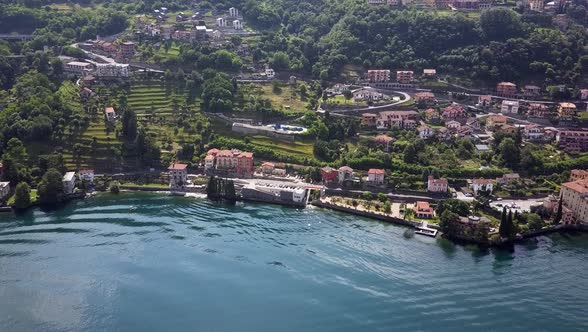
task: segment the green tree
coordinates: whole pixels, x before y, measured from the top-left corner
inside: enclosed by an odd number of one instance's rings
[[[520,159],[520,152],[513,139],[509,137],[502,140],[498,148],[500,152],[501,157],[507,167],[514,169],[518,168]]]
[[[527,215],[527,223],[530,230],[540,230],[544,225],[543,219],[537,214],[535,213],[531,213]]]
[[[351,90],[347,89],[346,89],[343,91],[343,95],[346,100],[350,100],[353,96],[353,94]]]
[[[64,190],[61,173],[57,169],[51,168],[44,174],[41,181],[38,186],[38,191],[37,191],[39,203],[43,205],[54,205],[60,202],[63,196]]]
[[[20,164],[26,163],[28,158],[28,154],[25,147],[23,143],[20,139],[16,138],[11,138],[8,142],[4,153],[1,159],[10,159],[14,162]]]
[[[288,70],[290,65],[290,59],[287,53],[281,51],[277,51],[279,52],[274,53],[273,57],[271,61],[272,68],[277,71],[284,70]]]
[[[130,141],[134,140],[137,134],[137,118],[135,112],[131,109],[126,109],[123,113],[121,120],[122,126],[122,133],[125,139]]]
[[[15,196],[14,207],[18,209],[22,209],[27,208],[30,204],[31,203],[30,198],[30,189],[29,185],[25,182],[20,182],[16,187],[15,192]]]
[[[384,213],[389,214],[391,213],[391,205],[389,201],[385,201],[387,202],[384,202],[384,206],[383,207]]]
[[[383,203],[388,202],[389,200],[387,195],[383,193],[378,193],[377,196],[378,201],[382,202]]]
[[[559,200],[557,212],[554,220],[554,224],[558,224],[561,222],[563,210],[563,200],[561,197]]]

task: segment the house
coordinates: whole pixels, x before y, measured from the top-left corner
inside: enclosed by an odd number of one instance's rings
[[[95,76],[99,77],[114,78],[124,78],[129,77],[130,73],[129,65],[120,63],[100,63],[96,65]]]
[[[226,19],[222,17],[220,17],[216,19],[216,25],[219,27],[225,27],[226,25]]]
[[[472,130],[476,131],[480,130],[481,127],[480,122],[477,117],[469,117],[466,122],[466,126],[469,126]]]
[[[338,181],[339,177],[339,173],[336,169],[326,166],[328,167],[325,167],[321,168],[321,172],[322,180],[324,184],[336,183]]]
[[[116,115],[115,111],[113,107],[106,107],[104,111],[105,119],[108,122],[113,123],[116,119]]]
[[[486,179],[480,178],[482,179],[476,179],[472,180],[471,188],[477,196],[479,192],[487,192],[492,193],[493,189],[493,181],[490,179]]]
[[[517,85],[511,82],[501,82],[497,84],[496,91],[498,95],[506,97],[514,97],[517,93]]]
[[[490,147],[486,144],[478,144],[474,146],[479,153],[485,152],[489,152],[490,151]]]
[[[368,4],[371,5],[379,5],[386,4],[387,2],[387,0],[368,0]]]
[[[70,172],[66,172],[62,180],[64,192],[66,194],[70,194],[74,192],[75,186],[75,172],[71,171]]]
[[[84,86],[90,86],[94,84],[95,84],[96,80],[97,79],[93,76],[91,75],[87,75],[83,78],[82,82]]]
[[[423,69],[423,76],[426,77],[435,77],[436,75],[436,69]]]
[[[588,151],[588,131],[580,131],[564,130],[559,132],[556,138],[559,143],[560,148],[567,152],[584,152]]]
[[[482,107],[486,107],[490,106],[492,101],[492,97],[489,95],[480,95],[478,98],[478,106]]]
[[[353,178],[353,170],[351,167],[347,166],[343,166],[338,169],[338,179],[339,183],[342,183],[346,181],[354,179]]]
[[[495,131],[500,132],[513,134],[517,132],[518,128],[512,125],[504,124],[505,125],[498,126],[495,130]]]
[[[584,179],[563,183],[561,186],[561,195],[562,205],[571,210],[575,221],[584,223],[588,222],[588,180]]]
[[[441,128],[437,130],[436,135],[438,139],[442,141],[446,141],[451,140],[452,136],[451,132],[446,128]]]
[[[544,0],[528,0],[528,6],[530,11],[542,12],[544,8],[545,4]]]
[[[466,125],[465,125],[458,128],[456,133],[458,137],[463,138],[470,138],[473,132],[473,130],[470,126]]]
[[[541,95],[541,88],[537,86],[533,85],[525,85],[523,89],[523,93],[525,97],[537,97]]]
[[[380,185],[384,184],[385,173],[384,169],[369,169],[368,173],[368,177],[367,181],[368,185]]]
[[[583,100],[587,100],[588,98],[588,89],[580,89],[580,99]]]
[[[78,177],[80,181],[85,181],[89,183],[93,183],[95,175],[94,170],[90,169],[83,169],[78,171]]]
[[[449,121],[445,123],[445,127],[450,131],[453,132],[457,132],[457,131],[461,126],[461,124],[459,122],[455,121]]]
[[[0,201],[2,201],[9,197],[10,191],[10,182],[0,182]]]
[[[396,74],[396,78],[397,82],[404,84],[408,84],[413,82],[414,76],[414,72],[412,71],[397,71]]]
[[[368,88],[363,88],[353,91],[353,97],[354,101],[358,102],[359,101],[378,101],[383,99],[383,94],[378,92],[374,89]]]
[[[216,157],[213,155],[209,154],[205,157],[204,162],[204,170],[206,171],[210,171],[214,169],[215,167],[215,163]]]
[[[275,72],[271,67],[270,69],[269,67],[265,69],[265,74],[268,79],[273,79],[275,76]]]
[[[86,87],[84,87],[80,92],[80,96],[81,98],[86,100],[90,98],[95,96],[97,94],[90,89]]]
[[[428,176],[427,187],[427,191],[430,192],[435,192],[446,193],[448,189],[448,180],[445,178],[436,179],[432,176]]]
[[[501,106],[501,112],[504,113],[514,113],[514,114],[518,113],[519,107],[519,103],[518,101],[510,100],[503,100]]]
[[[275,164],[270,162],[264,162],[261,167],[262,168],[262,172],[264,175],[268,175],[272,174],[275,169]]]
[[[435,96],[432,92],[418,92],[415,94],[415,98],[417,102],[429,103],[433,103],[436,101]]]
[[[377,146],[381,148],[384,152],[389,152],[392,144],[393,144],[394,140],[395,139],[391,137],[386,135],[379,135],[374,138],[374,140]]]
[[[368,70],[367,75],[367,80],[372,83],[382,82],[386,82],[390,81],[390,70]]]
[[[131,59],[135,54],[135,43],[128,41],[120,44],[119,53],[121,58],[127,59]]]
[[[185,187],[188,183],[187,178],[187,164],[179,163],[172,163],[168,168],[170,182],[169,186],[173,189],[180,189]]]
[[[415,217],[421,219],[432,219],[434,216],[434,211],[433,209],[428,202],[422,201],[417,201],[414,208]]]
[[[544,138],[544,133],[543,128],[538,125],[534,124],[529,124],[531,125],[526,125],[524,128],[524,137],[530,140],[543,140]]]
[[[521,180],[519,173],[510,173],[508,174],[504,174],[503,176],[496,179],[497,182],[502,185],[508,185]]]
[[[551,113],[548,106],[544,104],[536,103],[532,103],[528,105],[527,113],[528,117],[532,117],[544,119],[548,119],[550,117],[550,113]]]
[[[72,61],[65,64],[63,68],[64,72],[67,73],[79,75],[85,75],[89,73],[93,70],[93,65],[89,63],[85,62],[76,61]]]
[[[363,114],[362,115],[362,119],[361,123],[363,126],[374,127],[376,126],[378,115],[373,113],[365,113]]]
[[[243,25],[241,21],[239,20],[234,20],[233,23],[233,28],[236,30],[243,30]]]
[[[434,132],[431,127],[430,127],[425,124],[423,124],[417,128],[418,133],[420,138],[424,140],[426,140],[430,138],[434,135]]]
[[[235,172],[237,176],[245,178],[251,178],[254,172],[254,160],[252,152],[240,152],[237,157],[237,163],[235,168]]]
[[[232,17],[239,17],[239,10],[237,8],[233,7],[230,7],[228,13],[229,11],[229,16]]]
[[[558,113],[560,120],[572,120],[572,119],[576,114],[576,105],[572,103],[568,102],[560,102],[558,106]]]
[[[572,169],[570,175],[570,181],[572,181],[583,180],[588,179],[588,170],[578,169]]]
[[[416,127],[416,120],[418,116],[418,113],[414,111],[383,111],[378,114],[378,118],[376,124],[377,129],[389,129],[393,127],[405,128]]]
[[[442,117],[446,122],[451,121],[456,121],[460,123],[461,124],[465,124],[467,120],[468,116],[466,109],[461,105],[457,104],[453,104],[444,108],[442,112]]]
[[[430,108],[426,110],[425,111],[425,119],[429,122],[437,122],[440,120],[440,116],[438,111],[436,109]]]
[[[490,129],[494,129],[496,127],[504,125],[508,122],[506,116],[500,115],[492,115],[487,117],[486,126],[486,128]]]

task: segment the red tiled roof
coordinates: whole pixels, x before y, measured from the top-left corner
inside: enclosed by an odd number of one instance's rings
[[[206,153],[209,155],[215,155],[219,153],[217,152],[221,151],[215,148],[211,149]]]
[[[381,174],[385,174],[385,170],[383,169],[369,169],[368,174],[373,174],[377,175]]]
[[[490,179],[475,179],[471,182],[474,184],[484,185],[492,183],[492,180]]]
[[[177,163],[172,163],[168,168],[168,170],[184,170],[186,169],[188,165],[187,164]]]
[[[584,194],[584,193],[588,193],[588,180],[579,180],[577,181],[563,183],[562,186],[572,190],[576,192]]]

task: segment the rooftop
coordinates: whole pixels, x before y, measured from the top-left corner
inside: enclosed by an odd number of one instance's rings
[[[75,172],[71,171],[70,172],[66,172],[64,176],[63,177],[63,181],[69,181],[67,182],[73,181],[73,180],[75,176]]]
[[[172,163],[168,168],[168,170],[183,170],[187,169],[188,164],[176,163]]]
[[[576,192],[579,193],[583,194],[588,193],[588,180],[576,180],[578,181],[567,182],[562,184],[562,187],[564,187]]]
[[[383,169],[369,169],[368,174],[383,175],[385,174],[385,170]]]

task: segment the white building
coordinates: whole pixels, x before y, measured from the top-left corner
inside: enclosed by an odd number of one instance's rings
[[[434,132],[432,128],[426,125],[421,125],[418,129],[419,137],[424,140],[431,138],[433,136]]]
[[[223,38],[223,34],[222,32],[218,30],[214,30],[212,33],[212,38],[215,40],[222,40]]]
[[[265,74],[268,79],[273,79],[275,76],[275,71],[271,68],[266,68],[265,70]]]
[[[112,63],[107,64],[97,64],[95,75],[99,77],[129,77],[130,72],[128,64]]]
[[[3,200],[7,198],[10,193],[10,182],[0,182],[0,200]]]
[[[90,169],[84,169],[86,170],[81,170],[78,172],[78,176],[80,181],[86,181],[90,183],[93,183],[95,174],[94,175],[94,170]]]
[[[368,176],[367,183],[370,185],[380,185],[384,184],[384,181],[385,173],[384,169],[370,169],[368,172]]]
[[[116,113],[113,107],[106,107],[104,111],[105,119],[106,121],[111,123],[115,121],[116,119]]]
[[[177,163],[172,163],[168,168],[169,174],[170,188],[175,189],[179,189],[183,188],[188,184],[187,175],[187,164]]]
[[[75,172],[71,171],[73,172],[66,172],[62,180],[64,191],[64,193],[69,194],[73,193],[73,192],[75,188]]]
[[[447,192],[448,188],[448,180],[444,178],[438,179],[436,179],[432,176],[428,176],[427,189],[427,191],[432,192],[440,192],[444,193]]]
[[[501,106],[501,112],[504,113],[514,113],[514,114],[518,113],[519,107],[519,103],[518,101],[508,100],[503,100]]]
[[[216,159],[214,155],[210,155],[210,154],[205,157],[204,167],[205,171],[208,171],[214,169],[215,165],[215,159]]]
[[[229,8],[229,16],[232,17],[239,17],[239,10],[234,7],[230,7],[232,8]]]
[[[474,192],[476,195],[481,191],[487,191],[491,193],[493,190],[493,181],[490,179],[473,179],[472,182],[471,187]]]
[[[219,27],[224,27],[226,26],[226,22],[225,18],[221,17],[220,17],[216,19],[216,25]]]
[[[85,75],[89,73],[93,70],[93,68],[92,64],[85,62],[73,61],[65,64],[63,70],[67,73],[81,75]]]
[[[353,178],[353,170],[351,167],[347,166],[343,166],[338,169],[338,175],[339,183],[342,183],[347,180],[352,180]]]
[[[241,21],[239,20],[234,20],[233,23],[233,28],[236,30],[241,30],[243,29],[243,25]]]

